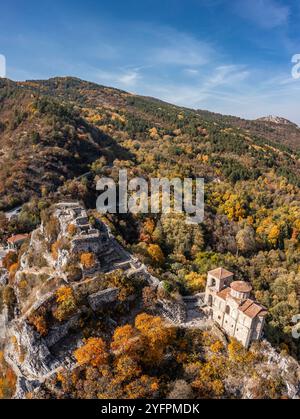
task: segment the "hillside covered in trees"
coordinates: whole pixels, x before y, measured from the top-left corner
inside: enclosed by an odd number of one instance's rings
[[[56,78],[45,81],[14,82],[0,79],[0,212],[0,240],[5,240],[10,234],[32,232],[47,215],[47,208],[54,202],[66,197],[82,200],[90,211],[95,208],[97,178],[109,175],[117,180],[119,168],[127,168],[130,177],[205,178],[205,219],[201,225],[187,225],[182,215],[109,215],[102,217],[120,243],[149,267],[153,273],[163,281],[165,292],[173,296],[203,291],[208,270],[224,265],[240,279],[252,282],[255,298],[269,310],[265,336],[278,351],[300,360],[300,342],[292,337],[292,317],[300,312],[300,144],[298,128],[292,125],[279,125],[263,121],[249,121],[175,106],[152,98],[142,97],[72,78]],[[62,387],[74,397],[95,396],[95,392],[103,397],[156,397],[158,390],[165,396],[174,390],[197,397],[222,397],[225,393],[224,377],[237,367],[238,359],[241,376],[251,370],[258,355],[255,348],[248,354],[232,342],[228,348],[210,336],[188,332],[175,338],[177,331],[163,329],[155,316],[145,326],[145,318],[137,316],[131,324],[115,330],[106,342],[100,337],[86,336],[86,348],[75,353],[79,365],[77,385],[66,375],[59,376]],[[1,289],[1,301],[9,298],[19,260],[6,260],[10,274],[9,284]],[[171,377],[173,385],[160,388],[164,369],[180,365],[181,375]],[[257,396],[277,398],[285,394],[277,377],[266,389],[266,393]],[[23,204],[20,214],[8,222],[3,212]],[[152,359],[147,359],[144,352],[147,345],[153,346]],[[103,369],[103,380],[99,383],[95,374],[97,369]],[[94,360],[90,356],[96,343],[99,353]],[[148,366],[153,361],[158,366],[156,375]],[[166,355],[170,349],[174,356],[168,365]],[[124,348],[126,338],[133,344]],[[213,370],[211,358],[218,362]],[[96,215],[91,211],[90,215],[94,222]],[[162,330],[158,340],[156,329]],[[2,378],[13,382],[12,376]],[[192,359],[196,351],[198,359]]]

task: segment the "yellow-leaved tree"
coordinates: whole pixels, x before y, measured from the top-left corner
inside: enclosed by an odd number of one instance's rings
[[[135,324],[136,329],[140,332],[144,350],[144,356],[143,360],[151,363],[160,362],[162,359],[167,347],[172,341],[175,337],[175,332],[174,328],[166,326],[164,322],[160,317],[156,317],[143,313],[136,317]]]
[[[159,266],[160,266],[164,263],[165,259],[164,255],[159,245],[155,244],[150,244],[147,250],[150,257],[154,265]]]

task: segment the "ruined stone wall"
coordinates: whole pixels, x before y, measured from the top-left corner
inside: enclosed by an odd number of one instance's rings
[[[76,238],[72,240],[72,252],[76,253],[80,253],[91,252],[96,253],[96,254],[100,252],[102,248],[102,245],[100,241],[100,237],[86,237],[82,238]]]
[[[99,310],[107,304],[109,304],[117,301],[118,300],[119,290],[118,288],[108,288],[108,289],[100,291],[96,293],[91,295],[88,297],[88,301],[91,307],[94,311],[98,311]]]

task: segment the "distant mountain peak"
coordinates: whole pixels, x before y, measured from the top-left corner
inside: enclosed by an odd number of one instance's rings
[[[257,121],[268,122],[269,122],[280,125],[288,125],[297,126],[296,124],[282,117],[275,116],[273,115],[269,115],[269,116],[258,118]]]

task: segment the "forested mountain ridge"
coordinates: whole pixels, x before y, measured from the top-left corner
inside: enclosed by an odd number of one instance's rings
[[[254,179],[271,169],[283,176],[292,184],[299,185],[299,155],[283,144],[288,142],[284,138],[280,144],[271,141],[275,134],[273,128],[265,123],[253,121],[245,121],[231,117],[223,117],[210,113],[191,110],[174,106],[154,99],[135,96],[122,91],[71,78],[55,78],[47,81],[11,82],[4,79],[0,81],[0,149],[1,169],[0,208],[12,207],[27,200],[30,196],[55,189],[65,180],[85,172],[88,165],[104,154],[109,159],[122,158],[122,153],[117,144],[125,145],[123,154],[126,159],[126,141],[136,142],[131,152],[138,147],[141,139],[144,147],[153,150],[161,170],[169,156],[175,165],[180,164],[180,173],[190,173],[187,163],[190,159],[194,159],[193,174],[198,176],[205,175],[211,179],[219,177],[232,181]],[[158,137],[163,139],[163,145],[156,149]],[[291,134],[292,144],[295,138]]]
[[[217,114],[212,112],[198,110],[198,113],[204,117],[216,122],[220,121],[228,126],[233,126],[244,130],[258,136],[280,144],[282,144],[295,150],[299,150],[300,146],[300,128],[294,123],[284,118],[274,116],[262,117],[255,120],[247,120],[233,116]]]

